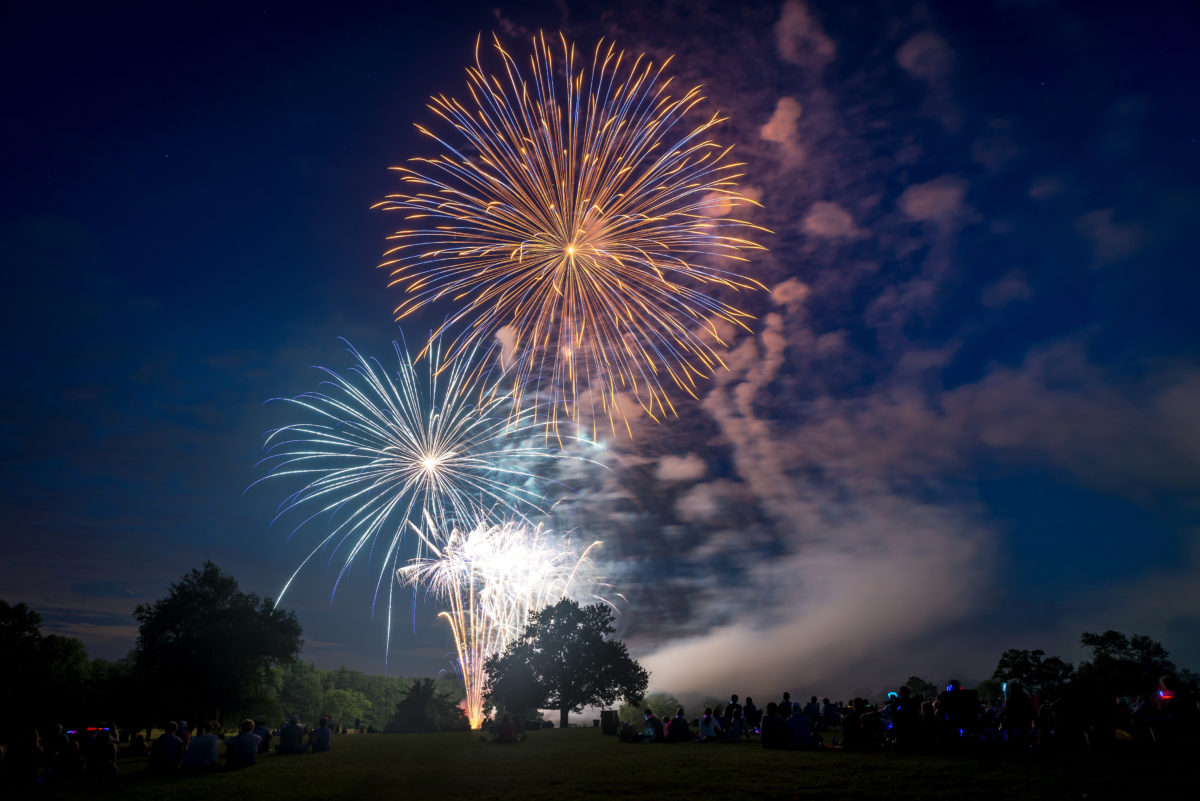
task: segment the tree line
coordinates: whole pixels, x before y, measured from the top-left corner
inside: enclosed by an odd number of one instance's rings
[[[92,659],[79,639],[41,633],[41,616],[23,603],[0,602],[0,703],[6,709],[1,737],[32,726],[61,723],[69,727],[111,721],[131,731],[161,724],[168,719],[236,721],[247,716],[264,715],[273,727],[293,713],[308,723],[328,714],[336,726],[408,731],[465,728],[465,720],[457,705],[463,693],[453,680],[370,675],[344,668],[326,670],[299,660],[302,630],[293,612],[275,607],[273,600],[240,591],[234,579],[209,562],[173,583],[166,598],[137,606],[132,615],[139,625],[137,643],[123,660]]]

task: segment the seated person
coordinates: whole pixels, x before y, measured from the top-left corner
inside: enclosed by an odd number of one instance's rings
[[[719,738],[722,733],[722,728],[720,723],[713,715],[711,708],[705,708],[703,716],[700,721],[699,730],[699,738],[700,742],[710,742]]]
[[[786,720],[788,731],[788,747],[793,750],[815,748],[819,743],[812,731],[812,722],[810,717],[801,710],[800,706],[797,702],[793,707],[793,714]]]
[[[116,741],[107,730],[102,728],[96,735],[88,749],[87,764],[86,768],[88,773],[93,776],[107,776],[116,775],[119,771],[117,764],[117,746]]]
[[[132,757],[143,757],[149,754],[149,748],[144,734],[138,732],[132,739],[131,744],[122,751],[123,756]]]
[[[505,712],[498,727],[496,741],[499,742],[517,742],[517,728],[509,712]]]
[[[279,737],[279,742],[276,746],[276,752],[280,754],[292,754],[305,753],[308,747],[304,740],[303,728],[298,715],[293,714],[281,730]]]
[[[666,732],[666,740],[669,742],[685,742],[692,739],[692,734],[688,722],[684,716],[684,712],[683,708],[678,708],[675,715],[672,719]]]
[[[220,724],[216,721],[209,721],[205,732],[192,738],[188,745],[180,766],[184,770],[207,770],[217,767],[219,759],[220,731]]]
[[[325,752],[331,750],[331,740],[332,730],[328,719],[323,719],[322,724],[311,732],[309,740],[309,744],[314,753],[321,752]]]
[[[761,742],[763,747],[769,749],[786,749],[788,745],[788,725],[778,713],[778,705],[772,701],[767,707],[761,722]]]
[[[183,742],[176,734],[178,725],[175,721],[171,721],[166,724],[164,732],[153,742],[150,751],[149,771],[157,773],[168,773],[173,772],[177,769],[184,752]]]
[[[642,737],[644,742],[651,742],[658,743],[665,742],[665,735],[662,723],[653,713],[649,708],[644,709],[645,726]]]
[[[488,742],[499,743],[516,743],[521,741],[524,737],[518,735],[518,729],[510,713],[506,711],[503,714],[501,720],[494,728],[494,737],[489,741],[485,736],[483,739]]]
[[[255,727],[254,720],[246,719],[240,723],[240,731],[238,735],[225,738],[226,751],[227,757],[226,766],[231,769],[255,765],[261,742],[261,738],[254,733]]]
[[[258,747],[258,753],[268,753],[270,749],[272,733],[266,726],[266,717],[261,715],[254,719],[255,724],[252,732],[261,740]]]

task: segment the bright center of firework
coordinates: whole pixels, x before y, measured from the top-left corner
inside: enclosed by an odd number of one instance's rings
[[[433,472],[437,470],[446,457],[441,454],[427,454],[422,458],[421,463],[422,467],[428,472]]]
[[[568,257],[574,256],[576,248],[574,244],[568,244],[566,248],[566,253]]]

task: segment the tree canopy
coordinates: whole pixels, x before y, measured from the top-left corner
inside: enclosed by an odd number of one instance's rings
[[[91,665],[81,640],[41,633],[42,620],[39,614],[22,603],[12,606],[0,599],[0,676],[0,703],[5,711],[5,725],[23,725],[37,718],[53,719],[65,714],[78,714],[77,708],[91,674]]]
[[[1028,692],[1051,700],[1061,697],[1066,687],[1074,676],[1074,667],[1069,663],[1056,656],[1046,657],[1043,649],[1026,650],[1008,649],[1000,657],[992,678],[999,682],[1017,681]]]
[[[134,656],[163,707],[161,716],[181,715],[197,720],[216,718],[246,709],[261,696],[274,666],[294,660],[302,644],[300,626],[293,612],[277,608],[271,599],[239,591],[236,580],[224,573],[211,561],[172,584],[168,596],[153,603],[139,605],[133,615],[140,625]]]
[[[649,674],[631,657],[623,643],[608,636],[613,633],[611,609],[601,604],[587,606],[565,599],[535,614],[520,637],[503,652],[488,659],[485,666],[488,677],[486,692],[489,701],[494,707],[520,711],[536,708],[559,709],[561,726],[566,726],[570,711],[580,711],[584,706],[611,705],[620,698],[637,702],[645,695]]]
[[[1132,696],[1151,693],[1162,675],[1176,672],[1176,668],[1164,646],[1145,635],[1128,635],[1112,630],[1101,633],[1082,632],[1081,644],[1091,650],[1091,659],[1080,664],[1078,672],[1080,681],[1097,693]]]
[[[422,678],[414,682],[403,699],[397,705],[395,711],[386,728],[390,732],[413,732],[455,730],[468,728],[467,718],[453,691],[439,686],[439,682],[431,678]]]

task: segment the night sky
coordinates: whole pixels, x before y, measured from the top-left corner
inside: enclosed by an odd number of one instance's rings
[[[2,14],[4,184],[0,237],[5,365],[0,426],[0,598],[40,610],[47,632],[81,637],[93,655],[118,659],[134,645],[133,606],[165,595],[170,582],[210,558],[248,590],[273,597],[322,532],[316,520],[288,541],[290,526],[269,526],[285,487],[259,484],[264,433],[295,419],[284,405],[263,402],[317,388],[315,365],[349,366],[340,336],[365,352],[389,358],[398,295],[375,265],[399,219],[368,208],[399,186],[388,166],[436,153],[412,125],[434,121],[424,102],[435,92],[463,96],[477,34],[496,32],[521,59],[535,30],[564,31],[588,50],[600,36],[671,63],[681,83],[705,85],[705,109],[731,115],[715,135],[748,164],[743,189],[764,204],[753,216],[768,250],[742,269],[772,290],[736,299],[758,318],[696,402],[679,396],[680,418],[607,441],[606,469],[575,471],[568,524],[605,543],[603,568],[623,597],[618,631],[652,673],[651,688],[679,693],[776,692],[845,694],[921,676],[985,679],[1004,648],[1041,648],[1077,662],[1079,631],[1111,628],[1160,638],[1180,664],[1200,669],[1200,323],[1195,238],[1200,226],[1200,72],[1195,55],[1200,15],[1194,2],[787,3],[423,4],[380,11],[345,3],[253,6],[7,3]],[[382,673],[384,626],[369,613],[373,573],[361,570],[329,600],[338,564],[316,561],[284,600],[304,625],[307,660]],[[451,644],[432,603],[402,604],[388,672],[429,675],[446,667]],[[413,319],[402,334],[418,340],[434,321]]]

